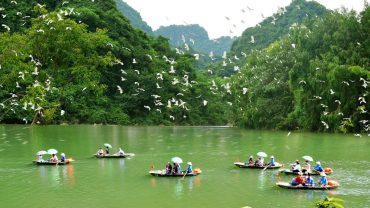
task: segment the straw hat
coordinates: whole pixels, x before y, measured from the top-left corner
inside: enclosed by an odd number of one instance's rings
[[[252,154],[249,158],[253,158]]]
[[[273,156],[269,157],[272,159],[275,157]]]
[[[61,153],[61,156],[65,157],[65,154],[63,153]]]
[[[317,161],[316,164],[321,165],[320,161]]]
[[[192,163],[190,162],[187,163],[188,165],[192,165]]]

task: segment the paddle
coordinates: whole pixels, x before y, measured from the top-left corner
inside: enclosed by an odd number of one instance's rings
[[[186,169],[184,176],[183,175],[182,180],[184,179],[187,174],[187,170]]]
[[[267,168],[271,166],[271,164],[267,165],[262,171],[262,172],[266,170]]]

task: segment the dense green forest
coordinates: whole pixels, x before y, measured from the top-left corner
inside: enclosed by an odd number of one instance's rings
[[[116,0],[96,1],[45,1],[24,1],[16,3],[0,4],[2,19],[0,31],[0,117],[1,123],[39,123],[43,124],[64,123],[83,123],[173,125],[231,125],[259,129],[275,129],[341,132],[370,132],[368,83],[370,84],[369,60],[370,56],[370,10],[368,6],[359,14],[345,10],[328,12],[323,9],[323,14],[297,22],[296,16],[306,16],[305,4],[312,2],[294,0],[290,6],[281,9],[285,14],[267,18],[261,25],[261,31],[253,33],[257,44],[259,34],[283,23],[287,26],[266,42],[237,58],[245,60],[233,65],[233,75],[227,77],[215,72],[224,70],[222,64],[236,59],[238,48],[232,53],[223,54],[223,63],[216,63],[204,69],[198,69],[200,58],[191,48],[181,52],[171,49],[168,40],[162,37],[155,38],[132,26],[127,18],[117,9]],[[243,43],[242,39],[250,41],[250,32],[246,32],[235,44],[245,48],[240,50],[248,50],[248,43]],[[297,15],[287,15],[293,9]]]
[[[133,28],[125,17],[117,10],[115,1],[51,1],[47,0],[36,3],[31,1],[1,5],[1,13],[6,14],[1,28],[0,45],[1,80],[0,93],[1,107],[0,120],[5,123],[102,123],[125,124],[222,124],[226,122],[222,109],[217,106],[220,101],[213,95],[208,99],[207,85],[202,76],[197,74],[193,66],[195,59],[190,55],[180,55],[171,49],[165,38],[153,38],[140,30]],[[214,100],[205,107],[203,100]]]
[[[359,16],[354,12],[345,10],[332,12],[324,17],[309,20],[300,25],[293,26],[288,35],[284,36],[264,49],[254,52],[247,57],[247,63],[239,73],[232,76],[233,84],[233,120],[237,125],[252,128],[282,129],[339,132],[369,132],[369,93],[368,86],[370,78],[369,68],[370,64],[370,38],[369,34],[370,8],[366,8]]]

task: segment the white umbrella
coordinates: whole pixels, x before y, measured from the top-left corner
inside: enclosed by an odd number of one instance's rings
[[[47,154],[47,151],[43,150],[39,151],[38,151],[36,155],[42,155]]]
[[[175,163],[183,163],[182,159],[179,157],[173,157],[172,159],[171,157],[171,161]]]
[[[110,144],[106,143],[105,142],[104,146],[109,148],[113,148],[112,147]]]
[[[311,161],[312,163],[313,159],[311,156],[306,156],[308,155],[302,157],[302,158],[307,161]]]
[[[55,149],[49,149],[47,152],[47,154],[56,154],[59,152]]]
[[[264,152],[259,152],[258,151],[257,156],[263,157],[267,157],[268,155]]]

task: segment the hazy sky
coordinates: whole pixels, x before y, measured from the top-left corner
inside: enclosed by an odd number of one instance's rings
[[[243,31],[247,28],[253,26],[262,21],[262,15],[268,17],[277,11],[278,7],[286,7],[292,0],[123,0],[127,3],[141,14],[142,18],[155,30],[161,26],[165,26],[173,24],[199,24],[208,31],[210,38],[216,38],[222,36],[240,36]],[[364,2],[363,0],[316,0],[320,3],[330,9],[335,9],[343,6],[347,8],[362,11]],[[234,32],[232,34],[230,30]]]

